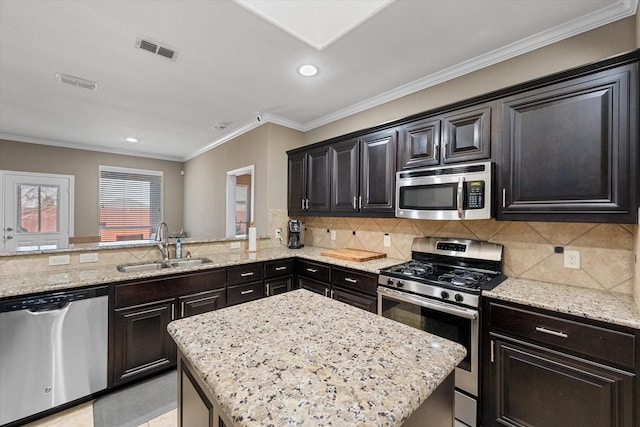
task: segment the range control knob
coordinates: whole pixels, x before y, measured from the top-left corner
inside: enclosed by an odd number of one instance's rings
[[[448,299],[449,297],[449,293],[445,291],[442,291],[441,293],[441,297],[444,299]]]
[[[387,285],[393,285],[394,282],[393,279],[389,278],[387,280]]]
[[[397,282],[397,287],[400,288],[402,288],[404,285],[404,283],[400,281]]]
[[[462,302],[464,298],[463,295],[459,294],[455,294],[455,296],[454,297],[457,302]]]

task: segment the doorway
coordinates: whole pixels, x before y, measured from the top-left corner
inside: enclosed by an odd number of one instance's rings
[[[254,219],[254,189],[255,165],[250,165],[245,167],[233,170],[227,172],[227,194],[226,217],[226,237],[232,237],[242,238],[248,236],[248,228]]]
[[[0,171],[2,209],[0,211],[2,227],[2,251],[9,251],[39,249],[46,247],[57,247],[66,246],[70,235],[73,235],[73,212],[74,176],[11,171]]]

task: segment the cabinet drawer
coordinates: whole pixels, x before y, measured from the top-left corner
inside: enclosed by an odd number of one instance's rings
[[[250,301],[264,297],[264,287],[262,281],[238,285],[230,286],[227,287],[227,304],[228,306]]]
[[[377,277],[368,275],[350,270],[343,269],[334,267],[332,274],[332,284],[340,286],[344,288],[348,288],[352,289],[373,295],[376,295],[377,291]]]
[[[293,259],[286,259],[284,260],[270,261],[264,263],[264,272],[265,278],[269,278],[290,275],[293,273]]]
[[[610,362],[624,367],[633,368],[635,364],[635,335],[577,322],[550,315],[542,314],[499,304],[491,302],[490,307],[490,320],[492,329],[529,339],[545,344],[549,344],[559,348],[579,353],[588,357]]]
[[[229,267],[227,271],[227,281],[228,285],[232,285],[257,281],[262,280],[263,276],[263,263],[251,263],[247,264],[233,267]]]
[[[204,272],[167,277],[160,277],[152,279],[122,284],[115,285],[115,308],[140,304],[147,302],[155,301],[166,298],[174,298],[182,295],[195,293],[218,288],[223,288],[226,283],[226,276],[225,269],[218,269]]]
[[[297,269],[298,275],[304,276],[321,282],[330,283],[331,269],[329,266],[324,265],[307,261],[303,261],[299,260]]]
[[[226,294],[225,289],[215,289],[217,290],[208,291],[181,297],[178,299],[180,312],[179,314],[180,318],[186,317],[211,311],[223,308],[226,304]]]

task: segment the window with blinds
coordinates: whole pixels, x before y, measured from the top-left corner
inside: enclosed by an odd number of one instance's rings
[[[136,240],[151,238],[162,218],[162,185],[163,175],[162,171],[145,170],[104,166],[99,166],[99,226],[101,241]]]

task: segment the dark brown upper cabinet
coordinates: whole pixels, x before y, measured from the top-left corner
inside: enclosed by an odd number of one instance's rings
[[[637,99],[637,62],[548,85],[506,98],[501,102],[502,116],[502,154],[498,219],[509,220],[526,220],[637,223],[637,124],[638,120]]]
[[[373,133],[357,138],[350,139],[332,144],[330,152],[332,169],[331,188],[331,212],[349,216],[357,214],[367,215],[367,213],[392,215],[394,213],[395,175],[397,132],[394,128]]]
[[[399,170],[476,160],[489,158],[491,154],[490,148],[491,140],[491,118],[492,104],[483,104],[459,110],[453,111],[442,115],[430,117],[406,124],[401,129],[401,134],[399,146]]]
[[[330,209],[330,169],[329,146],[322,146],[307,151],[290,154],[288,158],[288,210],[290,216],[328,213]]]

